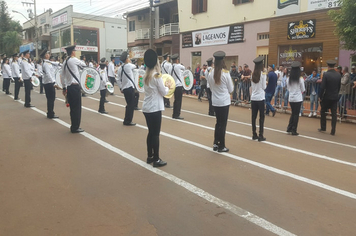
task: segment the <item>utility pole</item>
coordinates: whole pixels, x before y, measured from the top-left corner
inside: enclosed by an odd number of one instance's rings
[[[150,31],[149,46],[152,50],[153,48],[153,32],[154,26],[153,21],[154,23],[153,18],[154,20],[153,13],[154,13],[153,10],[153,0],[149,0],[150,2],[150,10],[149,8],[150,12],[149,11],[150,15]]]
[[[35,26],[35,42],[36,44],[35,43],[36,48],[35,53],[36,51],[36,56],[37,60],[39,58],[38,51],[38,26],[37,19],[36,4],[36,0],[33,0],[33,3],[29,2],[22,2],[22,4],[27,6],[28,5],[34,5],[34,10]]]

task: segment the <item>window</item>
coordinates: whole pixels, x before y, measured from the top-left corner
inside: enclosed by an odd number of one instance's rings
[[[129,21],[129,32],[135,31],[135,21]]]
[[[76,45],[94,46],[98,46],[98,31],[96,30],[82,29],[78,28],[74,28],[74,41]]]
[[[203,12],[207,12],[207,0],[192,0],[192,14],[202,13]]]
[[[59,48],[60,47],[59,42],[59,33],[58,31],[56,32],[51,33],[51,47],[52,49],[57,48]]]
[[[259,33],[261,34],[257,34],[257,40],[262,40],[269,39],[269,34],[267,33]]]
[[[66,46],[71,45],[71,29],[69,28],[65,29],[60,31],[61,45],[62,47]]]
[[[255,0],[234,0],[231,2],[235,5],[241,4],[244,3],[252,2]]]
[[[264,58],[264,62],[263,60],[264,64],[264,67],[267,68],[268,68],[268,55],[257,55],[259,56],[263,56]]]
[[[43,32],[42,31],[42,26],[40,26],[39,29],[39,36],[41,36]]]

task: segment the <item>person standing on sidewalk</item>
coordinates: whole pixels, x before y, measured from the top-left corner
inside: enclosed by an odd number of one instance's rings
[[[207,96],[209,103],[209,108],[208,115],[213,116],[215,116],[214,107],[213,109],[212,102],[212,93],[210,87],[210,85],[208,79],[209,75],[211,72],[213,68],[213,58],[211,57],[206,61],[208,66],[207,69],[206,77],[207,79]]]
[[[267,87],[265,91],[265,95],[266,111],[266,115],[269,116],[269,111],[271,110],[273,117],[274,117],[276,113],[276,109],[271,105],[271,101],[275,92],[276,87],[277,83],[277,75],[274,71],[273,65],[270,65],[268,68],[268,83]]]
[[[206,92],[207,85],[207,81],[206,77],[207,71],[207,64],[204,63],[203,65],[203,69],[201,71],[200,80],[200,84],[201,88],[199,93],[198,100],[201,101],[201,97],[204,96],[205,90]]]

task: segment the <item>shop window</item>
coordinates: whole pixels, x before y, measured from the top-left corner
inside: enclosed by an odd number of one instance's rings
[[[192,0],[192,14],[203,13],[203,12],[207,12],[207,0]]]
[[[98,34],[97,30],[92,30],[84,29],[74,28],[74,41],[76,45],[94,46],[98,46],[97,39],[98,41]]]
[[[356,55],[354,55],[353,57],[352,55],[351,62],[351,66],[356,66]]]
[[[61,47],[62,47],[66,46],[71,45],[71,30],[72,29],[68,28],[64,30],[61,30],[61,36],[60,34],[61,40]]]
[[[52,32],[51,35],[51,47],[52,49],[57,48],[61,47],[60,46],[59,41],[59,33],[58,31],[56,32]]]
[[[235,5],[246,3],[255,1],[253,0],[234,0],[231,2]]]
[[[259,56],[263,56],[264,57],[264,61],[263,61],[265,69],[266,68],[268,68],[268,55],[263,54],[261,55],[257,55]]]
[[[257,40],[262,40],[269,39],[269,34],[267,33],[259,33],[261,34],[257,34]]]
[[[135,31],[135,21],[133,20],[134,21],[129,21],[129,32]]]

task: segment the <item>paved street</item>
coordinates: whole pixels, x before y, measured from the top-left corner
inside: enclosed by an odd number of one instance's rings
[[[46,118],[46,96],[38,93],[39,88],[35,88],[31,96],[34,108],[23,108],[24,88],[20,92],[21,101],[14,101],[13,97],[0,93],[0,151],[0,236],[35,235],[145,235],[190,235],[355,235],[356,195],[356,126],[352,124],[338,123],[335,137],[329,134],[331,125],[329,120],[326,133],[318,133],[319,119],[303,117],[299,120],[298,137],[287,135],[285,131],[289,118],[289,114],[278,114],[274,117],[265,117],[265,135],[267,142],[261,143],[251,140],[250,111],[246,108],[231,106],[226,137],[226,143],[231,152],[222,154],[212,151],[215,118],[207,116],[208,102],[185,97],[183,101],[182,121],[171,119],[172,109],[166,109],[163,114],[160,142],[160,157],[169,164],[159,170],[145,163],[147,131],[145,119],[141,111],[135,111],[134,120],[138,125],[134,127],[122,126],[126,101],[116,90],[116,95],[107,97],[110,103],[105,104],[108,115],[102,115],[97,112],[99,105],[99,94],[82,98],[82,127],[86,132],[72,135],[69,130],[70,121],[69,110],[65,105],[61,91],[57,91],[55,110],[60,119],[52,120]]]

